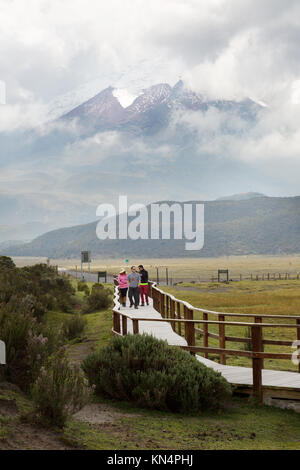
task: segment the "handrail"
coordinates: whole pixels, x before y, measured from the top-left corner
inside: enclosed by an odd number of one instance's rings
[[[208,353],[219,354],[221,364],[226,365],[226,355],[247,357],[252,359],[253,381],[253,392],[261,402],[263,396],[262,383],[263,359],[291,359],[296,354],[264,352],[264,344],[287,346],[292,346],[293,342],[284,340],[269,340],[263,338],[263,328],[295,328],[297,332],[297,340],[300,340],[300,316],[263,315],[251,314],[237,314],[212,311],[195,307],[185,301],[178,299],[171,294],[165,292],[158,288],[154,282],[149,283],[149,294],[152,298],[154,309],[161,314],[161,318],[142,317],[137,318],[120,310],[118,282],[115,278],[115,289],[113,313],[114,317],[113,335],[127,335],[127,320],[131,320],[133,325],[133,334],[139,334],[139,321],[146,322],[150,321],[170,323],[173,330],[181,335],[181,327],[184,326],[184,335],[188,346],[180,346],[194,355],[198,352],[204,353],[204,357],[208,358]],[[241,326],[250,328],[251,338],[242,338],[226,335],[225,326],[239,327]],[[226,341],[246,342],[251,344],[251,351],[231,349],[226,349]],[[263,323],[261,318],[284,319],[291,319],[296,320],[296,324],[284,323]],[[255,322],[226,321],[225,316],[244,317],[254,317]],[[210,347],[207,340],[211,337],[219,340],[219,347]],[[211,324],[219,326],[219,334],[209,332],[207,327]],[[203,337],[203,346],[196,346],[195,339],[196,333]],[[203,318],[194,318],[194,311],[202,312]],[[218,320],[208,320],[208,314],[218,315]],[[195,328],[195,324],[203,324],[203,329]],[[181,304],[183,308],[183,318],[181,318]],[[295,356],[300,360],[300,354]]]
[[[300,319],[300,313],[299,316],[295,315],[291,316],[292,315],[280,315],[258,314],[249,314],[230,312],[213,311],[206,309],[201,309],[203,308],[193,306],[186,301],[182,300],[183,299],[178,299],[170,293],[164,291],[158,288],[155,282],[151,281],[152,286],[159,292],[165,295],[168,295],[169,298],[176,302],[180,302],[183,305],[190,309],[204,313],[211,314],[228,316],[247,317],[270,318],[294,319]]]

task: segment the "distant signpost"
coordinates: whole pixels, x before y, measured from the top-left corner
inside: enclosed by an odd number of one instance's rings
[[[100,278],[104,278],[105,279],[105,283],[107,283],[107,271],[100,271],[102,272],[98,272],[98,282],[99,284]]]
[[[84,280],[83,264],[88,264],[88,271],[90,275],[90,270],[91,256],[91,252],[89,251],[82,251],[81,254],[81,279]]]
[[[170,284],[169,283],[169,271],[168,266],[164,266],[162,265],[160,266],[156,266],[156,273],[157,273],[156,278],[156,282],[159,286],[160,281],[159,272],[160,267],[161,268],[165,268],[166,281],[166,285]]]
[[[227,282],[228,284],[229,280],[229,270],[227,269],[219,269],[218,272],[218,282]],[[225,281],[221,279],[222,277],[222,275],[225,275],[226,276],[226,280]]]

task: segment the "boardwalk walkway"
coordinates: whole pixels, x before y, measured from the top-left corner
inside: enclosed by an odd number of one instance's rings
[[[154,309],[152,299],[149,299],[149,306],[140,306],[138,310],[128,307],[120,307],[120,313],[128,315],[133,319],[146,318],[153,318],[153,321],[139,321],[139,333],[144,333],[152,335],[157,338],[167,340],[168,344],[179,346],[186,346],[187,342],[184,338],[176,333],[172,328],[170,322],[154,321],[158,319],[162,320],[161,314]],[[300,374],[291,372],[262,369],[262,385],[265,390],[264,396],[278,398],[286,397],[300,400]],[[253,384],[253,373],[252,368],[223,365],[196,354],[197,359],[208,367],[210,367],[219,372],[232,384],[247,389],[251,388]],[[127,318],[127,333],[133,333],[133,323],[131,319]],[[122,322],[119,329],[122,335]]]

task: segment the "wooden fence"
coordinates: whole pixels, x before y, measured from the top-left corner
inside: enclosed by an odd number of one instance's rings
[[[133,322],[133,334],[139,334],[139,321],[146,321],[169,322],[174,332],[185,337],[188,346],[180,346],[185,350],[190,351],[191,354],[202,353],[207,359],[209,354],[219,354],[220,363],[226,365],[226,356],[246,357],[252,359],[253,387],[253,393],[261,402],[263,398],[262,385],[262,374],[264,359],[279,359],[292,360],[292,354],[286,353],[264,352],[264,345],[292,346],[293,342],[280,339],[264,339],[263,332],[265,328],[290,328],[295,329],[295,340],[300,341],[300,316],[247,314],[212,311],[195,307],[184,301],[177,299],[172,295],[161,290],[153,283],[149,283],[149,293],[153,301],[153,306],[161,315],[162,319],[144,318],[135,318],[120,310],[119,297],[117,288],[115,292],[115,305],[113,309],[113,334],[122,335],[127,335],[127,323],[128,319]],[[236,327],[248,327],[251,333],[249,338],[233,336],[227,336],[226,331],[227,326]],[[249,350],[227,349],[226,342],[249,343]],[[287,320],[289,323],[273,323],[263,322],[263,319]],[[219,341],[219,347],[209,347],[209,338],[213,338]],[[218,325],[218,333],[209,332],[209,325]],[[202,346],[196,345],[196,334],[202,338]],[[194,312],[199,312],[202,318],[194,318]],[[227,321],[225,317],[233,317],[238,321]],[[207,315],[215,316],[216,320],[209,320]],[[252,322],[242,320],[246,318],[253,318]],[[300,374],[300,363],[298,369]],[[296,357],[300,359],[300,354]]]

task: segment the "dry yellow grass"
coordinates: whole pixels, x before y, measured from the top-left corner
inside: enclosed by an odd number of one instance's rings
[[[174,278],[193,279],[209,279],[217,274],[217,269],[229,269],[230,277],[237,277],[241,274],[245,276],[251,273],[255,274],[280,273],[295,273],[300,272],[300,255],[282,256],[250,256],[236,256],[217,258],[190,258],[180,259],[176,258],[172,259],[129,259],[128,268],[132,265],[143,264],[149,272],[151,278],[155,278],[156,274],[156,266],[168,266],[169,270],[169,276]],[[120,268],[126,266],[125,259],[96,259],[92,261],[91,267],[92,271],[107,270],[109,274],[117,273]],[[80,267],[80,259],[75,260],[51,260],[51,263],[73,269],[76,265]],[[165,269],[160,267],[160,274],[163,279],[165,275]]]

